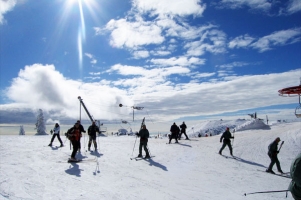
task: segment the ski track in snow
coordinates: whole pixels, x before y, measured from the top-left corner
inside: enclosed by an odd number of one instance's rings
[[[47,147],[51,136],[0,136],[0,143],[1,158],[0,163],[0,199],[71,199],[112,199],[116,200],[133,199],[205,199],[222,200],[259,199],[264,200],[285,199],[285,193],[256,194],[244,196],[244,193],[273,190],[286,190],[291,180],[289,179],[257,171],[266,169],[270,162],[267,153],[268,146],[276,137],[280,137],[285,142],[278,156],[281,163],[282,170],[288,173],[292,160],[301,150],[301,126],[299,122],[272,125],[270,130],[252,130],[238,131],[234,133],[233,153],[238,159],[226,158],[217,154],[222,145],[219,141],[220,135],[210,137],[192,138],[188,140],[179,140],[180,144],[166,144],[167,138],[159,139],[149,138],[149,149],[154,158],[147,160],[130,160],[130,158],[138,155],[139,140],[134,137],[98,137],[98,152],[87,152],[87,138],[82,139],[82,152],[76,156],[83,160],[96,158],[95,161],[76,163],[67,163],[71,152],[68,140],[63,148],[54,147],[59,145],[56,139],[53,147]],[[223,155],[229,156],[229,150],[227,146],[223,151]],[[293,199],[289,193],[287,199]],[[57,163],[58,161],[66,161],[66,163]],[[134,144],[135,148],[132,156]]]

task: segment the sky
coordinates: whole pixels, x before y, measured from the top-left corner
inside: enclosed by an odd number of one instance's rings
[[[196,200],[200,199],[207,200],[252,200],[256,199],[265,200],[293,200],[292,195],[289,191],[286,198],[286,192],[250,194],[256,192],[287,190],[292,179],[269,174],[264,171],[271,162],[267,154],[269,144],[278,136],[284,142],[278,155],[282,172],[290,172],[290,167],[297,155],[301,153],[301,131],[299,123],[278,123],[271,125],[267,130],[265,124],[258,120],[249,121],[229,120],[221,125],[219,119],[208,123],[203,121],[195,125],[195,130],[203,132],[208,128],[212,130],[225,130],[225,125],[236,127],[237,131],[233,133],[235,138],[230,142],[233,146],[233,153],[236,159],[223,157],[217,153],[221,147],[220,135],[209,137],[193,137],[189,135],[191,140],[181,140],[176,145],[174,139],[169,145],[167,137],[157,138],[148,138],[148,148],[153,158],[146,160],[129,159],[138,156],[139,138],[135,144],[135,136],[119,136],[97,137],[98,152],[87,152],[87,138],[81,138],[82,149],[81,153],[77,153],[76,157],[84,161],[80,163],[66,163],[71,153],[68,140],[61,136],[66,147],[59,148],[60,142],[55,138],[52,147],[47,146],[51,139],[52,135],[29,135],[25,129],[25,135],[1,135],[0,144],[1,157],[0,161],[1,169],[0,199],[40,199],[47,200],[51,199],[76,200],[83,199],[96,200],[100,199],[113,200],[134,200],[139,199],[178,200],[187,199]],[[221,153],[225,156],[231,156],[227,146]],[[272,170],[278,173],[275,164]],[[244,131],[240,131],[239,127],[244,127]],[[143,150],[141,155],[146,156]]]
[[[106,120],[123,120],[132,121],[134,109],[134,118],[140,121],[146,116],[154,122],[171,123],[175,121],[195,121],[209,119],[248,117],[247,114],[257,112],[259,117],[272,119],[295,118],[294,112],[298,104],[298,97],[283,98],[278,95],[278,89],[300,85],[301,71],[301,5],[299,0],[278,1],[258,0],[224,0],[212,1],[190,0],[113,0],[109,1],[97,0],[42,0],[38,2],[33,0],[0,0],[0,34],[1,38],[0,57],[0,110],[8,112],[15,110],[25,111],[42,109],[53,120],[88,118],[80,115],[78,96],[80,96],[95,119]],[[133,107],[144,107],[141,111]]]

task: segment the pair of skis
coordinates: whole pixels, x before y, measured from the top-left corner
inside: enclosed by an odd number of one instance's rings
[[[135,161],[142,160],[148,160],[156,156],[150,156],[150,158],[138,157],[134,157],[129,159],[132,160],[137,160]]]

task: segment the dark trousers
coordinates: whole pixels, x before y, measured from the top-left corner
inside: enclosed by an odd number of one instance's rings
[[[278,171],[282,171],[281,168],[280,163],[276,154],[275,156],[268,154],[271,160],[271,162],[268,168],[268,170],[272,170],[273,167],[276,162],[277,169]]]
[[[147,147],[147,141],[140,141],[139,148],[139,154],[142,155],[142,148],[143,146],[145,153],[146,151],[146,156],[149,156],[149,153]]]
[[[169,143],[171,143],[171,140],[174,139],[176,140],[176,143],[178,143],[177,137],[177,133],[172,133],[169,138]]]
[[[75,156],[79,148],[79,141],[75,140],[73,140],[71,141],[73,148],[73,152],[72,150],[71,158],[75,158]]]
[[[61,144],[63,144],[61,138],[60,139],[60,134],[53,134],[51,141],[52,144],[54,140],[57,135],[57,137],[58,139]]]
[[[93,143],[96,150],[97,148],[96,136],[92,135],[93,136],[89,136],[88,148],[90,149],[92,142],[93,140]]]
[[[185,138],[188,139],[188,137],[186,133],[186,131],[182,131],[179,135],[179,139],[181,139],[181,135],[183,134],[187,137]]]
[[[219,152],[220,153],[222,153],[223,149],[227,146],[229,147],[230,153],[232,156],[232,149],[231,142],[223,142],[223,144]]]

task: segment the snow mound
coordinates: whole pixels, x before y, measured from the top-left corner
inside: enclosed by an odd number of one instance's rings
[[[250,130],[255,129],[260,129],[269,130],[270,128],[270,126],[265,124],[262,120],[254,119],[253,120],[245,122],[244,124],[237,126],[235,130],[238,131]]]

